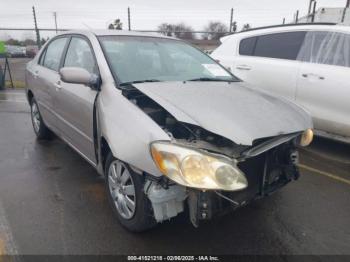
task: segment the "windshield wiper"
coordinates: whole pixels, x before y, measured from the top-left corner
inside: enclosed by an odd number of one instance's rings
[[[144,80],[138,80],[126,82],[121,83],[120,86],[125,86],[135,84],[141,83],[154,82],[161,82],[161,80],[155,79],[148,79]]]
[[[234,82],[234,80],[230,79],[227,80],[223,79],[214,78],[204,77],[200,77],[202,78],[197,78],[186,80],[187,81],[213,81],[228,82]]]

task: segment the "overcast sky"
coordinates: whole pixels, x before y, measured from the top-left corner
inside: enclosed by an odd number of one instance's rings
[[[296,10],[300,10],[301,16],[307,12],[309,0],[174,0],[170,1],[166,0],[1,0],[0,11],[0,27],[14,27],[18,28],[29,27],[33,27],[32,6],[34,5],[37,11],[38,27],[54,28],[53,11],[57,12],[58,28],[106,28],[109,22],[116,18],[121,18],[125,30],[127,27],[127,7],[131,7],[131,25],[133,30],[155,30],[160,23],[165,22],[174,23],[183,22],[191,26],[195,30],[203,30],[203,27],[211,20],[218,20],[228,25],[230,18],[230,9],[234,7],[234,21],[238,21],[238,29],[240,29],[244,23],[249,23],[254,27],[281,23],[284,16],[287,22],[292,20]],[[318,7],[344,7],[347,0],[318,0]],[[15,35],[21,38],[28,36],[33,33],[16,32]],[[4,34],[15,34],[12,32],[6,32],[0,31],[0,38],[4,38]]]

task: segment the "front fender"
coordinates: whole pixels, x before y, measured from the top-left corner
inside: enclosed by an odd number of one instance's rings
[[[162,128],[140,109],[121,94],[121,90],[102,90],[102,91],[97,102],[98,102],[100,134],[105,138],[112,152],[113,156],[135,167],[155,176],[160,176],[162,175],[156,166],[150,154],[150,143],[157,140],[170,140],[169,136],[164,132]]]

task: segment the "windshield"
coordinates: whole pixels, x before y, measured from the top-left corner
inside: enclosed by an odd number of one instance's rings
[[[197,49],[181,41],[162,38],[152,37],[118,36],[103,36],[99,38],[112,71],[121,84],[152,81],[225,81],[239,81],[212,59]]]

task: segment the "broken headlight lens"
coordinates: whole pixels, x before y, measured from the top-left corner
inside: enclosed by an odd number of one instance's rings
[[[237,167],[235,163],[223,157],[208,154],[192,149],[164,142],[155,142],[151,144],[151,154],[159,170],[170,179],[175,182],[184,186],[203,189],[220,190],[227,190],[231,191],[243,189],[247,187],[248,183],[242,171]]]
[[[302,133],[302,134],[300,138],[300,145],[304,147],[310,145],[313,140],[313,136],[314,136],[312,129],[308,129],[306,130]]]

